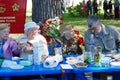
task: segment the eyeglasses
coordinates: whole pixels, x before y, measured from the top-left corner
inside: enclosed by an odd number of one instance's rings
[[[99,29],[99,27],[91,27],[90,30],[94,30],[95,31]]]
[[[98,24],[91,26],[90,30],[95,31],[99,30],[100,29],[100,25]]]

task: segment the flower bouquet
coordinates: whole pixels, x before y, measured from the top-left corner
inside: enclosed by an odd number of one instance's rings
[[[54,44],[58,43],[62,43],[61,42],[59,39],[60,35],[60,31],[59,30],[60,26],[62,23],[63,18],[56,17],[52,19],[50,19],[46,18],[40,25],[40,32],[46,39],[48,44],[49,50],[50,55],[53,51],[53,49],[52,49]]]
[[[52,41],[52,40],[57,38],[60,37],[60,33],[59,30],[60,26],[62,23],[63,18],[56,17],[53,19],[49,19],[47,18],[41,23],[40,28],[41,32],[40,32],[46,39],[48,43]]]

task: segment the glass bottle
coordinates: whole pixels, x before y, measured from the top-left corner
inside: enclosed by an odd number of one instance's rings
[[[97,46],[95,47],[94,56],[94,66],[101,66],[101,60],[102,54],[102,50],[101,46]]]
[[[85,52],[84,57],[84,62],[88,64],[90,64],[92,60],[91,52]]]

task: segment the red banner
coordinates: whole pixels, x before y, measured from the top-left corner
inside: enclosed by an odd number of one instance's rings
[[[12,33],[23,33],[24,31],[24,25],[26,17],[26,4],[27,0],[0,0],[0,23],[9,23],[10,25],[11,34]]]

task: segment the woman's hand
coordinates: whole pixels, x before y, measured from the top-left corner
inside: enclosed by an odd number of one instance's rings
[[[26,42],[25,44],[25,42],[21,42],[20,44],[19,42],[19,48],[21,48],[23,52],[26,52],[32,50],[33,48],[31,45]]]
[[[27,46],[24,48],[24,52],[30,51],[34,49],[33,48],[32,46]]]

